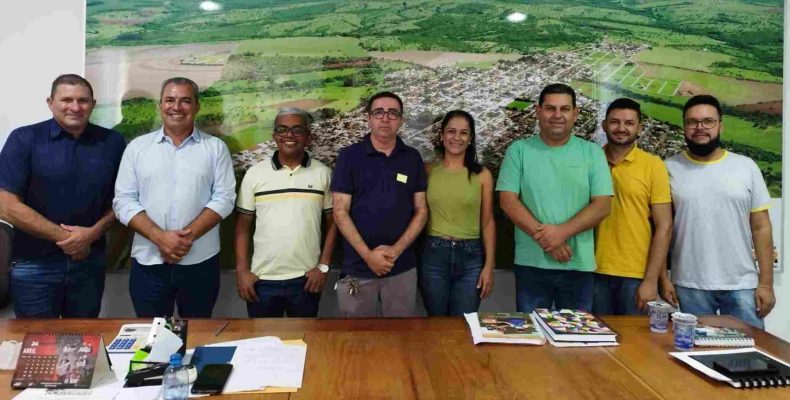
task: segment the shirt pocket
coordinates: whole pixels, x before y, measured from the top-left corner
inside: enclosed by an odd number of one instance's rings
[[[584,163],[578,160],[569,160],[563,167],[559,175],[560,180],[568,189],[589,192],[590,188],[589,167]]]

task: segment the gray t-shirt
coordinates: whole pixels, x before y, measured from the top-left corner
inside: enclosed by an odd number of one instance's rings
[[[748,157],[728,152],[719,160],[704,163],[693,160],[684,152],[668,159],[666,164],[670,177],[670,183],[675,214],[671,261],[672,281],[679,286],[707,290],[728,290],[755,289],[758,284],[758,270],[753,255],[753,246],[750,223],[750,214],[770,208],[770,196],[764,180],[756,163]]]

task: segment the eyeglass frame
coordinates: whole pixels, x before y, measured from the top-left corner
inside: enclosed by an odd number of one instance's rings
[[[705,129],[709,129],[713,128],[722,121],[721,118],[705,118],[700,120],[692,118],[688,118],[683,120],[684,127],[689,128],[696,128],[701,125]],[[706,126],[706,120],[709,124],[709,126]],[[694,123],[690,123],[691,120]]]
[[[291,134],[292,136],[299,137],[309,135],[310,132],[308,128],[303,125],[297,125],[290,127],[283,125],[279,125],[274,128],[273,133],[279,136],[284,136],[287,134]],[[302,131],[299,132],[295,132],[294,129],[298,129]],[[280,131],[282,127],[284,130]]]
[[[403,115],[402,111],[392,108],[385,110],[382,108],[378,108],[368,112],[369,116],[376,119],[384,119],[384,115],[386,115],[388,120],[395,120],[400,119]],[[379,112],[382,113],[377,118],[376,113]],[[396,116],[393,119],[392,114],[396,112]]]

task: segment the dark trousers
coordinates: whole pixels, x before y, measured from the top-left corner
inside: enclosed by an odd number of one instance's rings
[[[596,273],[594,276],[593,313],[597,315],[635,315],[646,314],[638,309],[636,302],[637,293],[642,281],[641,279],[600,274]]]
[[[183,318],[210,318],[219,292],[220,281],[219,256],[216,255],[200,263],[191,265],[158,264],[154,265],[141,265],[133,257],[130,275],[129,290],[137,318],[170,317],[174,312],[174,306],[178,306],[178,315]]]
[[[529,313],[538,308],[557,309],[579,309],[587,311],[591,311],[593,300],[593,273],[570,270],[553,270],[527,266],[515,265],[514,272],[516,283],[516,301],[517,311]]]
[[[0,308],[3,308],[7,306],[9,302],[9,283],[10,277],[9,272],[11,260],[12,243],[13,235],[13,229],[4,223],[0,223]]]
[[[260,301],[247,304],[248,315],[252,318],[271,317],[283,317],[284,313],[289,317],[311,318],[317,316],[320,297],[320,293],[309,293],[303,289],[308,278],[304,276],[286,280],[258,280],[255,284],[254,288]]]
[[[28,259],[14,258],[10,273],[10,287],[13,299],[15,315],[19,318],[56,318],[60,317],[95,318],[99,315],[105,282],[105,261],[104,250],[93,249],[86,259],[77,262],[61,252],[41,257]]]

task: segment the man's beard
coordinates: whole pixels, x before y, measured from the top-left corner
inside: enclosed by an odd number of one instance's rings
[[[609,140],[608,136],[607,138],[607,142],[614,145],[621,146],[625,146],[630,145],[637,141],[639,135],[632,136],[634,137],[629,136],[626,140],[622,142],[613,140]]]
[[[692,141],[686,138],[686,143],[690,152],[695,155],[701,157],[705,157],[709,155],[722,145],[720,141],[720,136],[715,136],[717,137],[711,139],[708,143],[704,144],[699,144]]]

